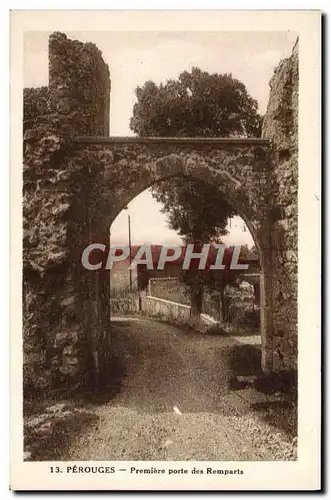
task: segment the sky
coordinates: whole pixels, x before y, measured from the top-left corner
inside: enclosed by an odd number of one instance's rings
[[[196,66],[202,70],[214,73],[230,73],[245,84],[249,93],[257,100],[261,115],[265,112],[269,94],[269,81],[280,60],[290,55],[297,36],[295,32],[200,32],[196,31],[178,32],[123,32],[67,32],[68,37],[85,42],[94,42],[99,48],[110,69],[111,89],[110,135],[115,136],[130,136],[134,135],[129,126],[133,106],[135,102],[135,88],[142,85],[149,79],[158,84],[169,79],[176,79],[181,72]],[[181,240],[178,234],[167,227],[166,215],[161,212],[162,206],[152,196],[150,191],[145,191],[135,198],[128,206],[128,210],[122,212],[113,223],[111,229],[111,238],[117,242],[126,242],[128,229],[127,216],[131,214],[132,244],[151,243],[157,244],[168,243],[179,244]],[[24,39],[24,87],[35,87],[48,84],[48,39],[50,32],[39,31],[26,33]],[[254,244],[248,229],[243,230],[244,223],[238,216],[231,221],[228,235],[223,238],[225,244]]]

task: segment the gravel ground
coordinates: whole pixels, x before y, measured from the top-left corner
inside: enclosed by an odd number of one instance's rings
[[[218,461],[296,460],[296,439],[293,428],[287,429],[277,425],[283,421],[279,413],[285,411],[284,421],[288,421],[286,411],[277,406],[256,410],[240,396],[240,391],[229,391],[229,378],[233,375],[235,339],[227,337],[209,336],[149,320],[117,321],[112,332],[114,357],[109,376],[112,392],[107,401],[83,402],[83,409],[97,417],[75,436],[71,435],[67,449],[57,459],[68,460],[212,460]],[[247,366],[254,365],[251,360],[247,360]],[[47,459],[44,449],[43,460]]]

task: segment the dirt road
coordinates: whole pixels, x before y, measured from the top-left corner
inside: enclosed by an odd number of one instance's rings
[[[86,429],[75,438],[62,459],[67,460],[285,460],[293,460],[295,451],[288,435],[270,424],[250,409],[238,393],[228,390],[228,378],[231,373],[233,360],[231,356],[234,340],[226,337],[207,336],[149,320],[118,321],[114,326],[113,343],[115,355],[112,369],[117,375],[113,388],[115,395],[105,403],[85,407],[97,416],[96,423]]]

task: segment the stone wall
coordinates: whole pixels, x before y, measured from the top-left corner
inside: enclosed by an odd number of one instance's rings
[[[211,327],[219,324],[219,322],[209,315],[201,313],[199,319],[191,315],[191,307],[188,305],[175,302],[147,295],[142,292],[139,311],[148,316],[158,320],[178,325],[185,325],[190,327],[203,333],[207,331]]]
[[[109,270],[86,271],[81,264],[82,251],[91,242],[109,244],[109,229],[112,222],[129,201],[153,184],[174,176],[190,177],[215,184],[247,223],[257,246],[261,267],[261,306],[262,364],[266,371],[294,368],[296,363],[297,311],[297,123],[298,46],[290,58],[281,62],[271,81],[270,99],[263,126],[263,138],[272,140],[273,148],[267,140],[139,138],[109,138],[109,105],[110,93],[109,70],[95,45],[69,40],[64,34],[54,33],[49,39],[49,87],[24,90],[23,245],[23,293],[24,383],[26,389],[69,388],[95,380],[110,361],[110,299]],[[164,300],[157,311],[162,315],[170,308],[174,317],[188,316],[189,308],[167,306]],[[149,297],[148,304],[155,309],[155,299]]]
[[[80,260],[83,245],[93,238],[90,228],[89,207],[96,203],[97,195],[93,190],[99,174],[93,168],[94,159],[87,154],[83,159],[68,154],[68,149],[64,147],[70,135],[90,133],[109,134],[109,69],[102,59],[100,51],[93,45],[70,40],[64,34],[54,33],[49,40],[49,86],[38,89],[24,89],[24,156],[23,179],[23,331],[24,353],[24,389],[41,390],[51,387],[65,388],[86,382],[82,379],[83,367],[90,366],[95,358],[91,355],[99,341],[93,337],[102,335],[102,327],[93,319],[98,300],[94,292],[95,276],[89,276],[88,271],[82,272]]]
[[[110,304],[111,312],[111,317],[131,315],[139,312],[140,308],[140,300],[138,294],[129,294],[125,297],[121,298],[111,298]]]
[[[24,105],[23,114],[23,119],[24,131],[33,127],[33,121],[39,118],[48,114],[49,110],[49,88],[46,86],[36,88],[23,88],[23,101]]]
[[[137,266],[133,267],[130,274],[129,267],[130,263],[128,259],[121,262],[117,262],[110,271],[110,283],[111,297],[118,298],[132,291],[137,291],[138,287],[138,280],[137,278],[138,274],[137,270]]]
[[[272,257],[270,232],[276,194],[272,145],[265,139],[208,138],[114,138],[82,137],[72,141],[72,152],[85,158],[86,154],[97,154],[102,160],[100,182],[98,186],[98,211],[93,219],[98,234],[105,234],[113,221],[125,206],[136,196],[157,182],[177,176],[193,178],[202,182],[210,183],[219,188],[220,196],[228,200],[235,210],[245,221],[254,239],[258,251],[261,268],[261,328],[262,350],[265,354],[263,358],[263,367],[267,372],[273,369],[272,344],[273,330],[271,313],[272,309]]]
[[[142,311],[149,316],[154,317],[161,320],[173,322],[177,324],[190,324],[191,316],[191,307],[187,305],[177,303],[167,300],[151,296],[143,295],[141,303],[142,305]]]
[[[64,33],[54,33],[49,40],[49,82],[51,105],[52,110],[62,117],[61,124],[67,135],[109,135],[110,84],[108,66],[104,63],[100,50],[92,43],[82,43],[78,41],[68,39]]]
[[[273,288],[272,307],[273,337],[273,367],[276,371],[296,368],[297,358],[297,284],[298,258],[297,249],[298,227],[298,102],[299,76],[299,45],[297,40],[292,55],[279,63],[270,82],[270,97],[263,125],[263,137],[272,140],[275,148],[274,170],[276,187],[274,217],[272,221],[271,235],[272,239],[272,274]]]

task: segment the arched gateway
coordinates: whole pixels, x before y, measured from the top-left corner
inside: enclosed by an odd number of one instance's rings
[[[257,247],[261,265],[261,311],[262,367],[266,372],[293,369],[296,365],[296,229],[286,211],[296,203],[296,190],[289,203],[284,202],[284,193],[280,191],[281,165],[293,160],[293,148],[279,148],[270,139],[188,138],[123,138],[109,137],[109,71],[96,47],[67,39],[63,34],[56,33],[51,36],[49,45],[50,75],[49,88],[25,90],[24,153],[24,344],[26,385],[37,387],[57,385],[70,386],[83,380],[91,363],[101,371],[111,355],[110,345],[109,276],[105,270],[91,272],[83,268],[80,257],[84,249],[91,241],[108,244],[110,225],[122,209],[137,195],[155,183],[176,176],[192,177],[215,185],[247,224]],[[293,176],[289,176],[284,185],[285,193],[293,188]]]

